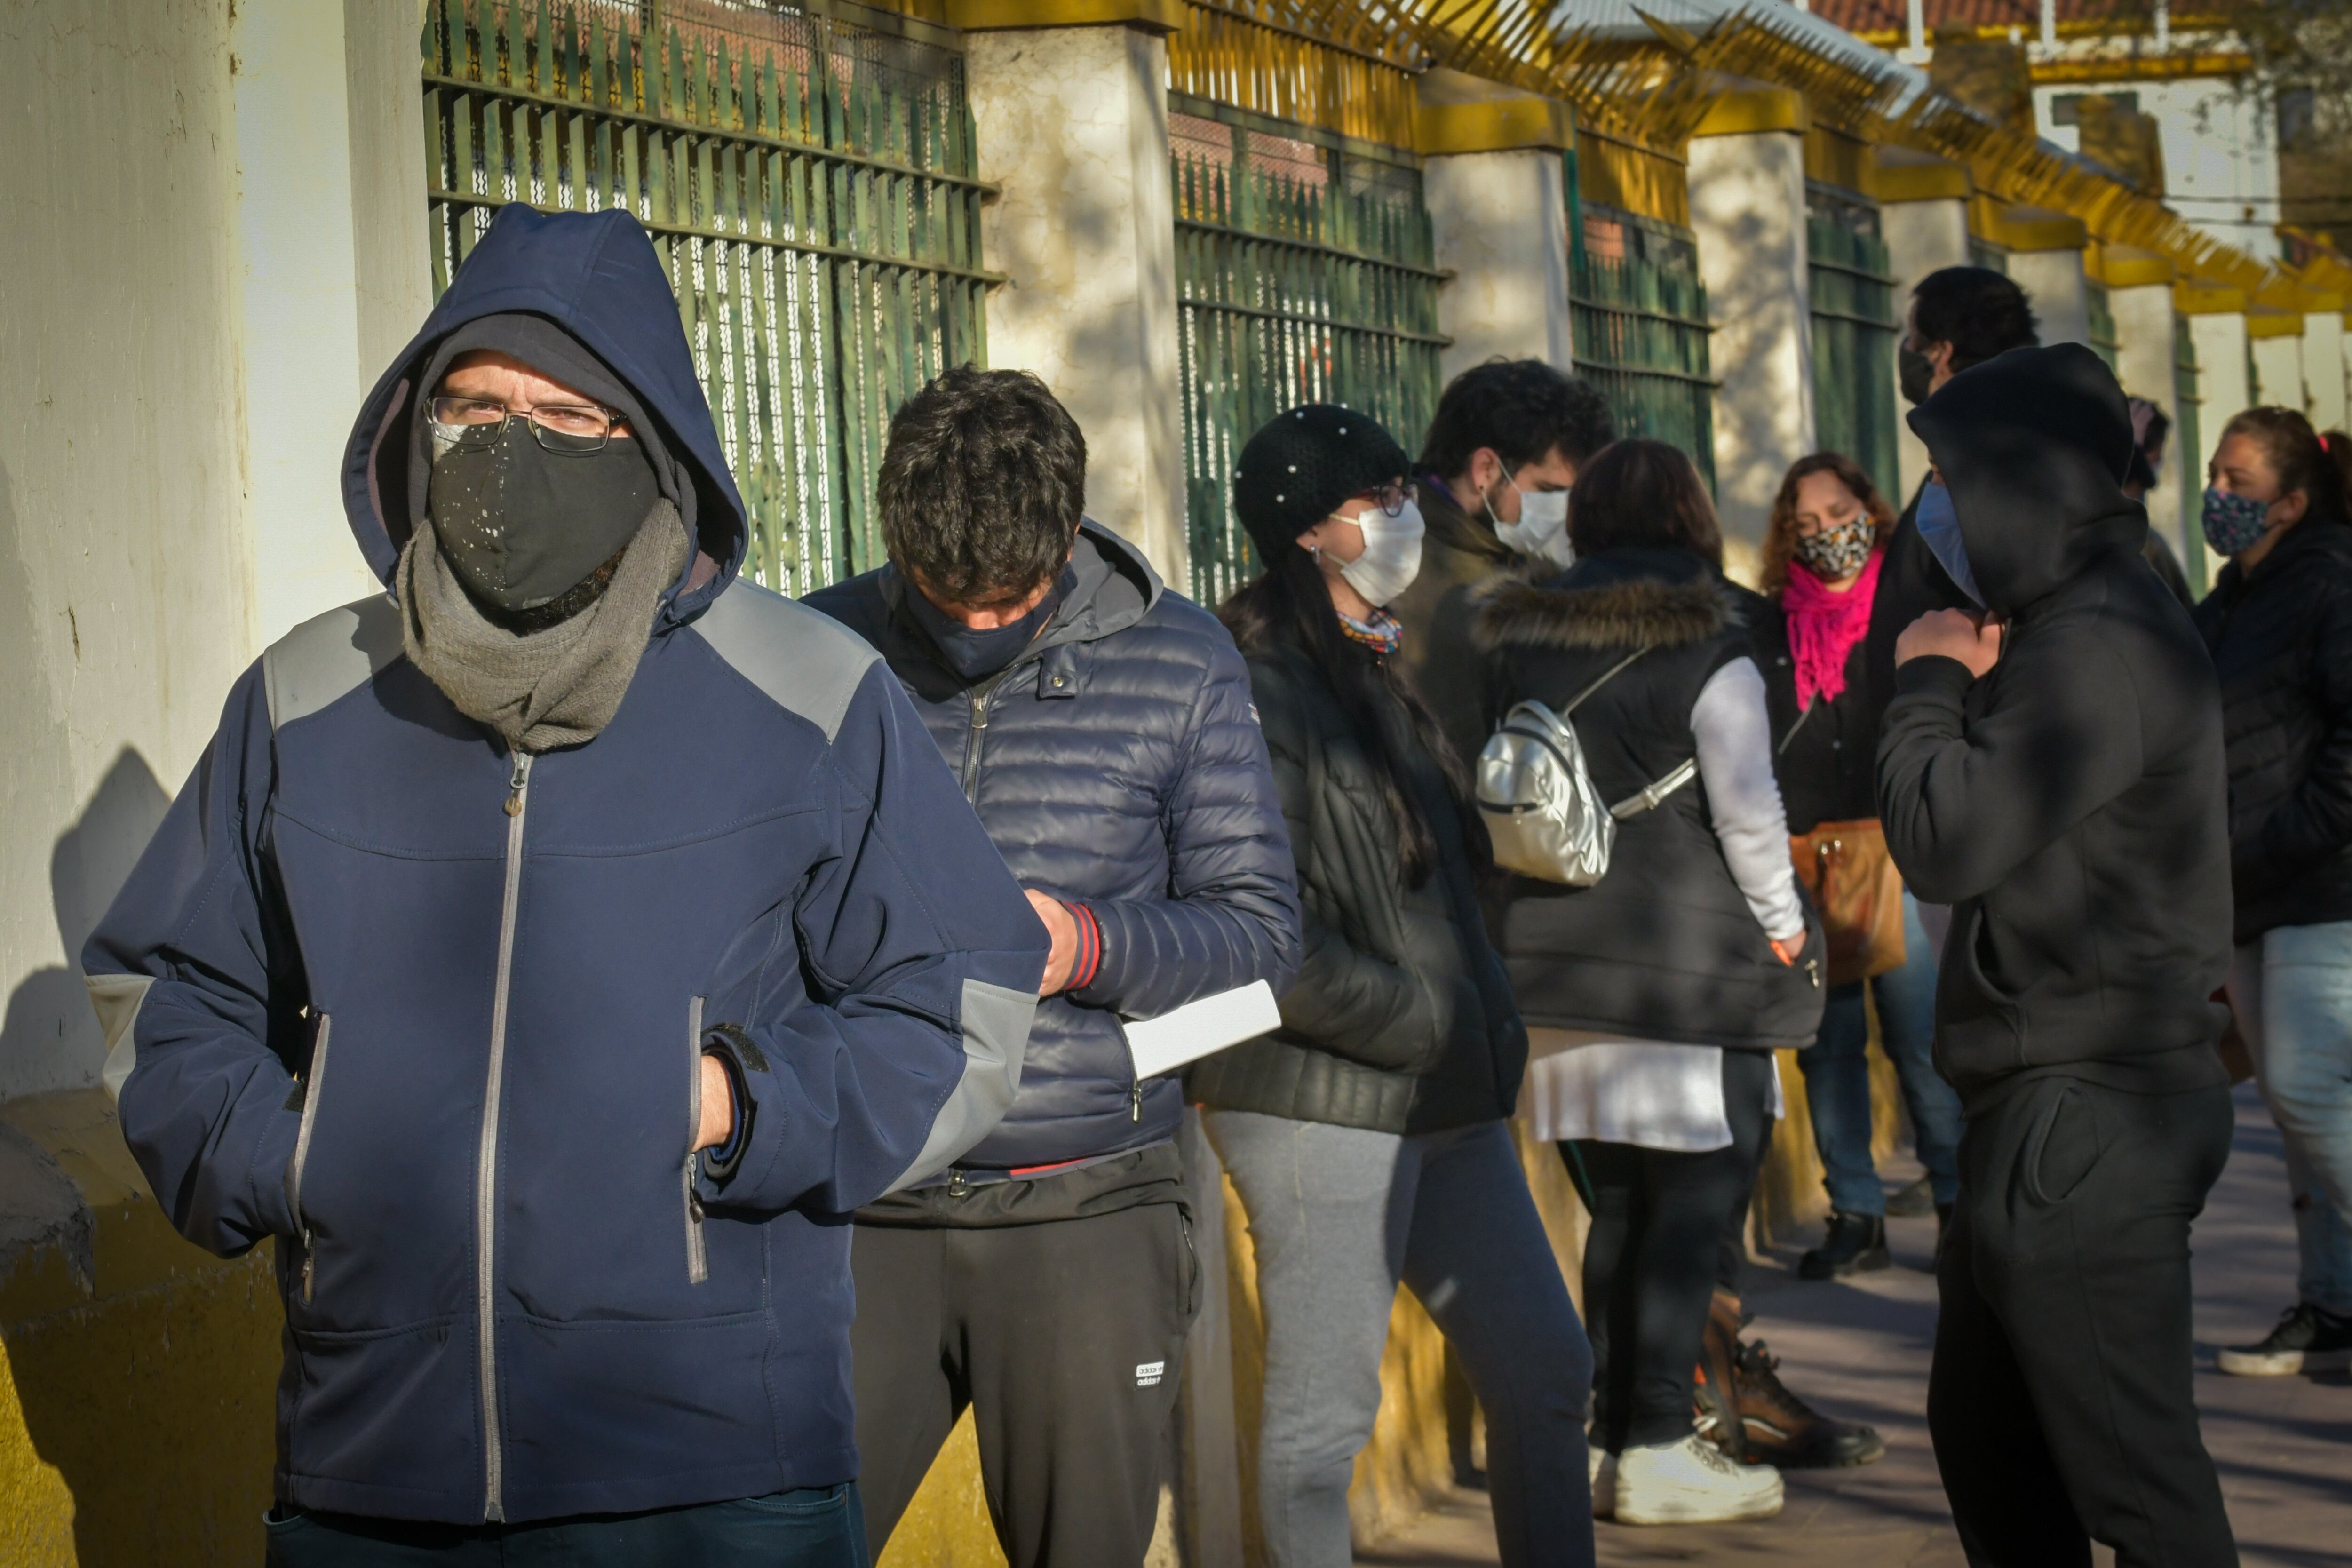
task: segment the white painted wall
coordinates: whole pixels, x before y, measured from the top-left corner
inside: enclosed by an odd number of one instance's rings
[[[0,1099],[93,1084],[104,1051],[79,975],[79,950],[211,734],[228,687],[253,653],[238,449],[246,413],[236,334],[239,299],[229,25],[226,6],[157,6],[149,0],[50,0],[0,8],[0,90],[9,156],[0,162],[0,277],[8,280],[0,321]]]
[[[0,983],[9,996],[0,1047],[0,1099],[93,1084],[103,1053],[79,974],[79,950],[205,745],[232,682],[268,640],[308,615],[373,590],[343,521],[338,476],[343,441],[365,389],[428,307],[415,12],[380,0],[244,0],[235,7],[159,7],[146,0],[35,0],[0,11],[0,90],[12,154],[0,173],[0,275],[9,279],[0,328]]]
[[[2199,368],[2200,445],[2200,473],[2209,468],[2226,422],[2252,403],[2247,373],[2247,339],[2244,315],[2217,313],[2190,316],[2191,339]],[[2205,582],[2213,582],[2225,561],[2207,548]]]
[[[2252,352],[2255,384],[2250,390],[2250,402],[2307,411],[2307,395],[2303,369],[2303,340],[2300,335],[2253,339]]]
[[[2038,323],[2039,341],[2045,346],[2064,342],[2090,343],[2089,306],[2083,252],[2072,249],[2013,252],[2009,258],[2009,275],[2027,292]]]
[[[989,363],[1037,373],[1078,421],[1088,447],[1087,512],[1139,545],[1167,580],[1181,589],[1188,584],[1172,205],[1165,91],[1166,49],[1162,37],[1121,26],[978,33],[968,37],[966,91],[977,126],[981,178],[1002,184],[1003,195],[982,210],[983,244],[990,265],[1012,279],[988,297]]]
[[[1424,163],[1423,194],[1433,231],[1436,263],[1458,274],[1439,294],[1440,327],[1455,341],[1440,357],[1445,379],[1497,356],[1540,359],[1565,372],[1573,368],[1564,159],[1559,151],[1530,149],[1432,157]]]
[[[1928,274],[1945,267],[1969,263],[1969,250],[1965,202],[1954,197],[1882,205],[1882,232],[1887,247],[1891,274],[1897,279],[1896,301],[1907,316],[1911,290]],[[1927,450],[1904,420],[1898,423],[1898,458],[1903,494],[1897,504],[1906,500],[1925,479],[1929,465]],[[1900,335],[1895,346],[1899,355]]]
[[[2158,469],[2157,486],[2144,498],[2151,526],[2174,546],[2176,557],[2186,562],[2189,536],[2183,531],[2184,511],[2178,460],[2178,399],[2175,385],[2175,320],[2171,285],[2161,283],[2109,289],[2109,303],[2117,328],[2117,376],[2126,395],[2149,398],[2177,423],[2165,461]],[[2193,516],[2185,520],[2192,531],[2196,525]]]
[[[2240,93],[2229,79],[2206,79],[2174,81],[2135,81],[2120,89],[2137,93],[2140,110],[2157,117],[2166,174],[2165,204],[2216,237],[2261,259],[2278,257],[2281,247],[2273,226],[2280,221],[2280,180],[2271,108],[2265,99]],[[2079,85],[2036,88],[2033,93],[2041,135],[2072,152],[2079,152],[2079,128],[2055,125],[2051,117],[2051,101],[2056,96],[2091,90]]]
[[[2344,369],[2343,318],[2339,312],[2312,312],[2305,315],[2305,330],[2302,342],[2302,364],[2309,415],[2315,426],[2323,431],[2344,426],[2347,411],[2347,388]]]
[[[1815,437],[1805,232],[1805,196],[1801,136],[1784,132],[1697,138],[1690,142],[1687,171],[1700,268],[1715,331],[1710,361],[1722,383],[1714,405],[1717,500],[1727,546],[1759,546],[1787,467],[1813,449]]]

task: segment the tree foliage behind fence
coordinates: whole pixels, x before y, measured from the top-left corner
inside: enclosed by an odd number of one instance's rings
[[[749,573],[773,588],[797,595],[883,560],[871,496],[889,416],[903,399],[948,365],[985,362],[980,199],[961,56],[948,30],[845,3],[789,6],[753,0],[431,0],[423,42],[425,136],[436,295],[509,201],[555,210],[627,209],[647,226],[667,269],[714,416],[754,523]]]

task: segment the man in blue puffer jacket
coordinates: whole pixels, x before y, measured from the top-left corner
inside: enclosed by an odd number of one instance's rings
[[[850,1404],[849,1210],[943,1169],[996,1122],[1014,1089],[1048,941],[887,667],[832,621],[736,578],[749,532],[659,259],[626,214],[545,216],[508,206],[362,409],[343,472],[349,526],[390,593],[317,617],[273,646],[232,689],[217,736],[84,953],[125,1138],[181,1233],[225,1257],[273,1238],[288,1322],[268,1559],[274,1564],[534,1562],[864,1566]]]
[[[1120,1024],[1261,980],[1286,989],[1300,955],[1295,869],[1244,662],[1216,619],[1165,586],[1138,551],[1082,516],[1086,446],[1074,420],[1032,374],[950,370],[902,407],[893,421],[877,491],[889,564],[809,597],[884,653],[1055,940],[1017,1099],[1003,1123],[945,1174],[859,1211],[854,1261],[860,1304],[854,1335],[862,1483],[871,1540],[879,1551],[962,1408],[973,1405],[991,1510],[1013,1568],[1135,1568],[1153,1535],[1161,1450],[1197,1284],[1174,1137],[1183,1105],[1177,1078],[1139,1079]]]

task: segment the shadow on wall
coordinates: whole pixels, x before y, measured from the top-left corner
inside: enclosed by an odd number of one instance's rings
[[[25,977],[10,997],[0,1033],[0,1083],[96,1081],[103,1058],[103,1042],[79,970],[79,952],[163,818],[171,800],[143,758],[127,745],[117,757],[74,823],[58,837],[50,862],[53,909],[67,964],[42,967]]]
[[[130,1564],[193,1568],[251,1563],[260,1554],[259,1512],[269,1501],[274,1396],[282,1323],[268,1247],[226,1265],[178,1239],[139,1179],[100,1088],[80,1088],[16,1102],[0,1131],[0,1283],[15,1316],[0,1328],[0,1563],[39,1566]],[[69,1083],[95,1079],[104,1048],[78,971],[79,952],[164,816],[170,799],[143,758],[125,747],[51,853],[53,914],[68,963],[37,969],[10,996],[0,1047],[0,1079]]]

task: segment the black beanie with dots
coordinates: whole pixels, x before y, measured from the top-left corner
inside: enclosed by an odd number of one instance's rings
[[[1318,403],[1286,411],[1259,429],[1243,448],[1233,477],[1233,507],[1262,559],[1272,563],[1303,532],[1316,525],[1349,497],[1410,477],[1410,459],[1380,421],[1360,411]]]

